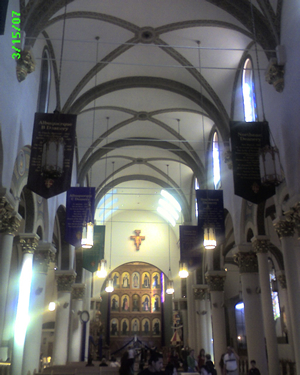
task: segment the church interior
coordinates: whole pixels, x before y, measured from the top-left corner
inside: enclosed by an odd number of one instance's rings
[[[33,375],[54,366],[97,360],[103,355],[120,357],[129,345],[156,348],[164,354],[172,347],[179,351],[186,347],[211,354],[218,373],[220,357],[230,345],[239,356],[239,374],[246,374],[253,359],[262,375],[300,375],[300,247],[300,136],[299,117],[300,6],[298,0],[2,0],[0,8],[0,375]]]

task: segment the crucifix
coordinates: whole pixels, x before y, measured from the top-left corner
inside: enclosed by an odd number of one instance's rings
[[[145,236],[140,236],[141,230],[136,230],[134,231],[136,235],[134,236],[130,236],[130,240],[131,239],[135,241],[136,250],[139,250],[141,243],[142,240],[145,240]]]

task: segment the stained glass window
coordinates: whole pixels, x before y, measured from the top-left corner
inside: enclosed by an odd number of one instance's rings
[[[244,108],[244,118],[246,122],[252,122],[256,121],[257,116],[256,111],[256,100],[255,96],[254,77],[252,62],[250,58],[247,58],[244,64],[243,72],[242,77],[242,88]]]

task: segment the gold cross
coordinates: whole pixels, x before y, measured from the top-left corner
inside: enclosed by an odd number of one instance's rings
[[[145,236],[140,236],[141,230],[135,230],[136,236],[130,236],[130,240],[131,239],[135,241],[136,249],[137,250],[139,250],[141,243],[142,240],[145,240]]]

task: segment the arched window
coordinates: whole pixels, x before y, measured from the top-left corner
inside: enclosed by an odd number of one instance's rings
[[[216,131],[213,136],[213,142],[212,146],[213,154],[213,173],[214,185],[215,189],[219,189],[221,185],[220,166],[220,155],[219,144],[218,135]]]
[[[270,258],[268,259],[269,265],[269,276],[271,293],[273,309],[273,312],[274,320],[278,319],[280,316],[280,309],[278,293],[277,282],[274,265],[272,260]]]
[[[256,111],[256,100],[255,95],[254,78],[253,67],[251,59],[247,58],[244,64],[242,76],[242,88],[244,108],[244,118],[246,122],[252,122],[256,121],[257,116]]]
[[[197,178],[195,176],[194,181],[194,187],[195,191],[200,189],[199,183]],[[195,217],[198,218],[198,206],[197,199],[195,196]]]
[[[46,113],[48,112],[48,106],[50,90],[51,74],[50,56],[47,47],[45,47],[43,51],[42,57],[41,70],[40,81],[39,94],[38,101],[37,112]]]

